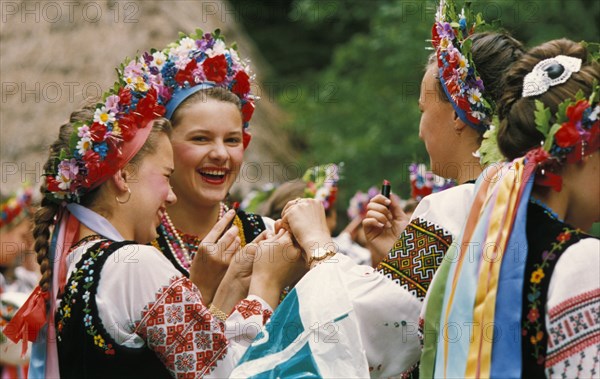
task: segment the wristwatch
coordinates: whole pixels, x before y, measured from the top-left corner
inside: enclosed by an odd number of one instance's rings
[[[308,265],[309,269],[315,262],[321,262],[335,255],[336,253],[333,249],[329,248],[320,247],[311,251],[313,252],[312,253],[308,261]]]

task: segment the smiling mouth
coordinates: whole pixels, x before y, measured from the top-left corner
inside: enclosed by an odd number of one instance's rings
[[[225,169],[206,169],[204,170],[199,170],[198,172],[202,178],[204,182],[212,184],[221,184],[225,182],[226,177],[229,171]]]

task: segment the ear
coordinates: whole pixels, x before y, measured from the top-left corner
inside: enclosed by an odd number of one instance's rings
[[[453,125],[453,127],[456,133],[459,134],[463,132],[465,127],[467,127],[467,124],[462,121],[456,112],[454,112]]]
[[[127,183],[128,180],[130,175],[127,170],[123,169],[119,169],[113,176],[112,178],[115,185],[118,190],[124,192],[128,191],[129,187]]]

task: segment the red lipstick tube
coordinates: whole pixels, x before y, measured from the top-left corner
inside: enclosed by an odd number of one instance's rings
[[[390,198],[391,190],[391,183],[387,180],[384,179],[383,182],[381,190],[381,194],[385,196],[385,197],[389,199]]]

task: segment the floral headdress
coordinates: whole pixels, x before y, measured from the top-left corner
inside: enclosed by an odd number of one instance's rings
[[[349,206],[347,212],[349,219],[354,219],[358,217],[364,217],[367,211],[367,206],[370,200],[378,194],[379,194],[378,188],[374,187],[370,187],[366,193],[360,191],[356,192],[354,196],[350,199]]]
[[[14,221],[15,221],[22,216],[32,214],[32,208],[33,190],[31,186],[26,186],[19,189],[16,193],[1,204],[0,209],[0,228],[10,225]]]
[[[244,147],[250,140],[246,128],[254,110],[253,97],[250,93],[250,75],[248,65],[239,58],[235,46],[227,48],[219,31],[204,34],[200,29],[191,35],[180,34],[179,40],[169,45],[163,51],[151,50],[132,60],[126,60],[117,70],[119,79],[111,90],[104,94],[102,102],[96,105],[93,119],[76,123],[69,144],[69,149],[63,149],[52,168],[45,173],[50,199],[56,201],[79,202],[81,196],[99,185],[121,168],[137,153],[146,140],[151,130],[149,122],[163,116],[170,118],[179,104],[194,92],[213,87],[222,87],[236,94],[241,99],[244,127]]]
[[[478,131],[486,131],[489,120],[493,113],[493,101],[486,97],[484,85],[477,71],[472,58],[471,49],[472,42],[468,37],[473,34],[476,28],[484,23],[480,14],[475,15],[474,20],[469,8],[470,2],[466,3],[460,14],[457,14],[456,7],[453,0],[441,0],[436,15],[436,21],[432,28],[432,44],[435,49],[439,71],[439,78],[445,93],[461,120]]]
[[[551,124],[551,112],[541,101],[536,100],[535,122],[537,128],[544,136],[544,140],[541,146],[530,151],[527,155],[528,160],[532,160],[538,164],[538,173],[542,175],[536,175],[536,183],[549,186],[560,192],[562,184],[561,177],[546,170],[564,163],[576,163],[580,161],[586,156],[596,151],[600,146],[600,86],[596,82],[589,98],[585,99],[582,91],[578,92],[574,99],[568,99],[560,104],[555,115],[555,121]]]
[[[304,195],[305,198],[313,198],[321,201],[326,211],[333,208],[337,197],[338,187],[338,183],[340,179],[340,174],[341,164],[337,165],[332,163],[332,164],[321,165],[310,168],[306,171],[302,179],[307,184]]]
[[[411,197],[416,200],[419,201],[429,194],[439,192],[454,186],[454,182],[450,181],[438,176],[427,170],[425,164],[412,163],[409,167],[409,176],[411,184]]]

